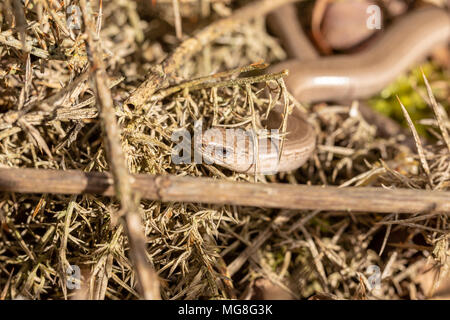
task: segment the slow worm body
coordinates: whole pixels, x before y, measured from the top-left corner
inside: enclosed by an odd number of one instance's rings
[[[300,102],[311,102],[365,98],[378,92],[411,66],[425,58],[435,46],[448,44],[450,37],[450,15],[446,10],[433,7],[429,7],[409,14],[399,19],[365,51],[351,55],[340,55],[304,61],[300,60],[289,60],[273,67],[272,71],[289,69],[289,75],[285,80],[288,89]],[[309,158],[315,146],[315,133],[298,109],[294,108],[287,121],[287,133],[279,155],[279,139],[268,137],[250,138],[241,132],[226,134],[225,129],[220,129],[223,138],[219,139],[215,136],[202,136],[197,143],[205,159],[237,172],[260,173],[266,174],[281,171],[289,171],[299,167]],[[279,128],[283,118],[283,107],[277,106],[268,114],[267,129]]]

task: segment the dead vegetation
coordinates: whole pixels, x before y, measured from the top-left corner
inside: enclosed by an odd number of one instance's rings
[[[262,95],[264,85],[283,86],[282,74],[259,76],[248,72],[261,66],[260,61],[273,62],[283,60],[286,56],[275,39],[267,34],[263,17],[250,19],[236,30],[222,33],[191,57],[178,64],[167,81],[169,85],[144,103],[128,104],[131,92],[144,82],[146,73],[158,74],[158,68],[180,44],[179,39],[222,17],[228,17],[241,3],[224,0],[206,1],[180,1],[180,14],[186,23],[178,24],[171,1],[158,1],[151,9],[139,1],[107,1],[100,7],[92,5],[95,32],[100,36],[97,58],[105,68],[108,79],[95,79],[97,64],[89,65],[86,41],[91,42],[82,30],[67,28],[67,6],[79,5],[78,1],[30,1],[8,0],[0,4],[0,166],[5,167],[52,169],[76,169],[88,172],[113,171],[103,132],[98,83],[104,81],[102,92],[110,92],[126,164],[131,173],[168,174],[260,183],[280,182],[294,184],[349,186],[382,186],[388,189],[403,188],[447,191],[450,183],[450,146],[448,134],[449,122],[443,107],[449,104],[449,100],[436,101],[428,84],[421,88],[436,118],[422,121],[436,138],[431,144],[412,150],[405,146],[403,135],[380,138],[376,128],[364,119],[357,104],[306,107],[318,134],[317,149],[309,162],[296,172],[256,177],[231,172],[212,165],[190,163],[175,166],[171,160],[173,146],[172,135],[183,127],[192,133],[194,122],[201,119],[205,128],[215,125],[238,126],[245,128],[259,127],[270,101]],[[148,264],[144,269],[157,271],[162,299],[225,299],[250,297],[254,282],[261,278],[268,279],[294,298],[305,298],[318,293],[341,299],[373,299],[426,298],[448,277],[449,229],[448,214],[433,210],[412,215],[338,211],[306,211],[140,200],[129,196],[128,203],[136,207],[142,217]],[[121,220],[126,213],[122,202],[93,194],[68,196],[51,194],[37,195],[2,192],[0,196],[0,299],[61,299],[65,298],[134,299],[146,296],[139,289],[139,279],[130,248],[130,236]],[[79,265],[82,276],[82,290],[67,289],[67,269],[69,265]],[[370,279],[373,274],[381,276],[380,287],[370,291]],[[423,285],[419,276],[433,274],[432,285]],[[242,70],[250,81],[239,81]],[[290,104],[299,103],[284,93]]]

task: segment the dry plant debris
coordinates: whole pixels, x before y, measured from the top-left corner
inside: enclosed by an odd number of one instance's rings
[[[443,107],[449,101],[436,101],[430,88],[427,98],[437,118],[423,120],[437,140],[428,146],[417,143],[419,153],[404,146],[402,136],[379,138],[376,128],[360,115],[358,104],[326,106],[321,104],[306,108],[318,135],[318,147],[310,161],[296,172],[256,177],[231,172],[212,165],[196,164],[174,165],[171,161],[173,133],[183,128],[192,132],[194,121],[202,119],[205,128],[215,125],[249,128],[262,126],[266,108],[273,102],[264,97],[263,88],[283,85],[282,74],[260,77],[251,73],[245,75],[251,82],[241,82],[240,72],[260,67],[259,61],[274,62],[285,59],[284,51],[267,32],[263,17],[251,19],[236,31],[223,34],[183,64],[167,87],[159,91],[152,100],[133,108],[123,103],[144,80],[144,74],[165,59],[180,43],[179,37],[186,37],[216,19],[228,16],[243,3],[237,1],[215,0],[198,2],[184,1],[173,11],[172,1],[158,1],[155,9],[138,1],[106,1],[101,8],[92,5],[103,60],[121,134],[122,149],[130,172],[214,177],[218,179],[256,183],[280,182],[297,184],[449,190],[450,178],[449,121]],[[448,215],[433,211],[413,215],[289,210],[160,202],[142,200],[136,203],[143,220],[148,260],[159,275],[162,299],[226,299],[251,297],[248,291],[261,277],[268,280],[294,298],[320,297],[373,299],[426,298],[448,278],[449,230]],[[0,166],[5,167],[22,167],[63,170],[109,171],[93,83],[89,81],[90,74],[83,29],[67,29],[67,6],[79,6],[78,1],[18,1],[8,0],[0,3]],[[90,194],[76,196],[0,193],[0,299],[62,299],[66,298],[115,299],[141,298],[130,254],[129,240],[118,217],[119,201]],[[80,266],[83,287],[79,291],[67,288],[66,265]],[[424,290],[418,275],[425,271],[435,275],[430,289]],[[370,291],[371,273],[381,276],[380,286]],[[19,4],[23,16],[10,9]],[[300,105],[288,95],[289,104]]]

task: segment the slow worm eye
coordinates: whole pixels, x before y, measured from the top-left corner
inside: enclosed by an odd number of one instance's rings
[[[226,148],[222,146],[217,146],[219,147],[215,147],[215,156],[222,157],[220,158],[225,158],[231,155],[231,151]]]

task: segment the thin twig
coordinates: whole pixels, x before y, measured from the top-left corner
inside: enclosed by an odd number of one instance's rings
[[[57,106],[61,104],[64,99],[70,94],[83,82],[88,78],[89,74],[88,72],[84,72],[84,73],[80,75],[73,81],[65,87],[60,90],[51,96],[40,101],[33,102],[23,108],[19,110],[11,110],[0,116],[0,129],[10,127],[17,121],[25,115],[36,108],[38,108],[47,112],[52,112]]]
[[[173,9],[174,13],[175,25],[176,32],[176,36],[180,41],[182,38],[182,26],[181,17],[178,0],[172,0]]]
[[[265,184],[216,180],[208,178],[188,177],[166,175],[162,176],[156,175],[137,174],[132,176],[131,186],[145,199],[157,200],[165,202],[171,201],[218,204],[226,204],[274,208],[319,210],[332,211],[394,213],[407,213],[438,212],[450,214],[450,192],[412,189],[397,189],[389,190],[384,188],[370,187],[351,187],[343,188],[269,183]],[[0,168],[0,191],[26,193],[42,193],[71,194],[92,193],[107,196],[114,196],[114,180],[109,173],[90,173],[73,170],[66,171],[6,168]]]
[[[430,171],[428,163],[426,159],[425,153],[418,133],[405,107],[398,96],[397,95],[397,99],[400,104],[401,108],[413,135],[417,148],[421,164],[429,180],[431,188],[433,186],[432,181],[430,175]]]
[[[12,47],[19,50],[23,50],[23,51],[31,54],[37,57],[45,59],[49,59],[50,58],[50,54],[45,50],[32,46],[30,42],[25,42],[25,46],[23,46],[23,43],[12,36],[11,35],[7,35],[6,32],[2,32],[4,33],[0,33],[0,43],[1,43],[7,46]]]
[[[28,113],[21,112],[25,109],[17,110],[13,110],[6,113],[2,116],[0,116],[0,130],[12,128],[16,126],[15,122],[20,118],[26,121],[30,124],[35,125],[44,123],[47,124],[53,121],[64,121],[96,118],[98,113],[97,107],[82,108],[94,103],[97,100],[95,96],[90,97],[73,106],[67,107],[61,107],[62,101],[67,96],[80,84],[79,78],[66,87],[62,89],[56,94],[33,105],[32,108],[27,107]],[[110,89],[123,81],[124,77],[119,77],[115,79],[110,79],[108,87]],[[4,137],[0,132],[0,140],[4,138]],[[38,111],[31,111],[34,109],[43,109]],[[87,79],[88,73],[86,73],[86,77],[83,81]],[[17,133],[15,130],[12,134]]]
[[[224,34],[234,30],[240,25],[255,17],[262,16],[284,4],[294,2],[299,0],[265,0],[261,1],[255,1],[244,7],[235,11],[231,16],[224,18],[212,23],[203,29],[196,35],[186,40],[170,55],[164,60],[162,64],[157,66],[147,74],[146,79],[130,96],[125,103],[138,107],[147,102],[157,90],[166,85],[167,80],[171,78],[180,67],[195,54],[199,52],[202,48]]]
[[[178,84],[165,89],[162,89],[155,93],[150,99],[150,101],[157,101],[169,96],[184,89],[189,89],[194,90],[200,88],[205,89],[207,82],[210,86],[219,87],[229,85],[230,80],[218,81],[218,79],[228,77],[242,73],[255,70],[259,70],[267,68],[268,64],[264,63],[257,63],[242,67],[237,68],[227,71],[220,72],[215,74],[195,79]],[[267,80],[274,78],[274,79],[278,79],[278,75],[265,75],[269,76]],[[261,80],[261,78],[257,78],[256,81]],[[243,79],[249,79],[247,78],[240,78]],[[250,77],[253,79],[254,77]]]
[[[426,77],[423,71],[424,70],[421,70],[423,79],[426,86],[428,97],[432,108],[435,114],[439,129],[440,129],[442,136],[443,139],[446,144],[447,148],[450,153],[450,138],[447,129],[445,125],[445,121],[446,119],[444,118],[445,112],[442,108],[437,102],[427,78]]]
[[[131,178],[126,165],[125,158],[121,146],[120,129],[117,123],[113,102],[110,91],[107,85],[107,76],[102,59],[102,52],[94,23],[86,4],[86,0],[80,0],[87,37],[87,45],[91,54],[89,58],[91,66],[91,70],[95,84],[100,117],[102,122],[104,133],[104,141],[111,170],[113,174],[115,189],[115,194],[120,201],[124,219],[124,228],[127,234],[129,240],[131,257],[142,296],[146,299],[160,299],[159,285],[158,278],[155,272],[148,262],[146,256],[146,240],[143,231],[141,218],[131,182]]]

